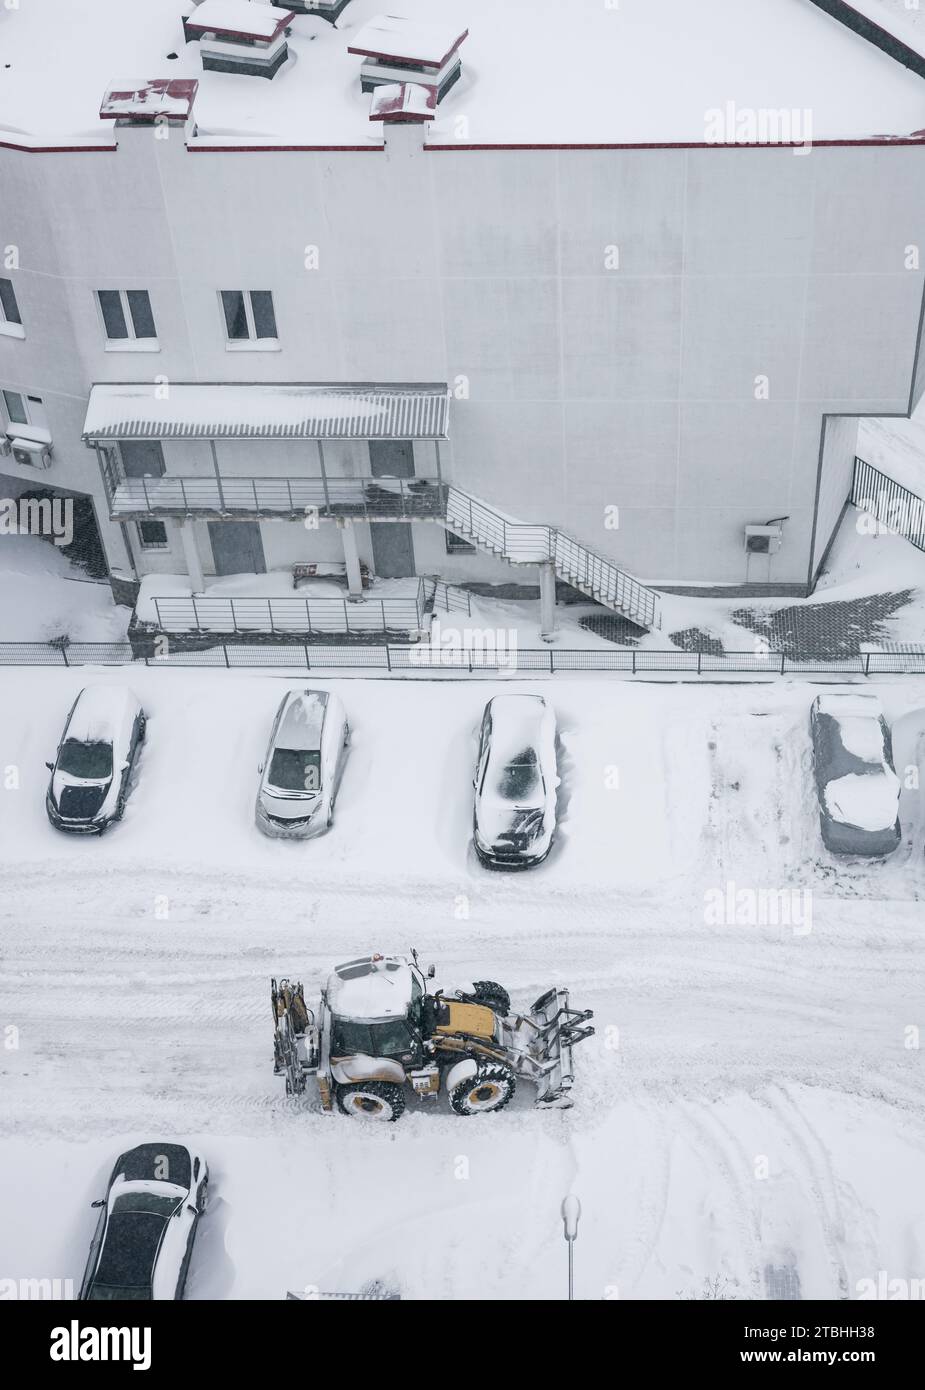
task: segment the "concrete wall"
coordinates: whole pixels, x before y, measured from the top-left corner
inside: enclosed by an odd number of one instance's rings
[[[187,149],[179,132],[157,141],[148,129],[118,130],[119,152],[29,155],[0,149],[5,194],[0,243],[20,248],[14,279],[26,329],[24,342],[0,337],[0,384],[43,395],[54,431],[55,464],[46,481],[101,495],[96,461],[78,440],[90,382],[168,379],[213,381],[448,380],[454,392],[444,475],[516,517],[561,526],[647,580],[736,584],[746,581],[744,525],[787,514],[783,548],[771,563],[772,583],[807,582],[845,480],[841,461],[825,473],[815,557],[811,553],[821,430],[825,415],[903,413],[908,410],[923,288],[922,271],[906,268],[906,247],[925,244],[925,181],[917,176],[922,151],[898,146],[818,148],[805,155],[776,149],[421,151],[418,127],[390,131],[387,151],[234,153]],[[159,352],[106,352],[93,290],[146,287],[157,322]],[[218,300],[221,288],[273,289],[280,338],[278,351],[227,351]],[[218,446],[228,472],[318,474],[312,448],[272,443]],[[455,577],[518,576],[487,557],[446,557],[440,529],[421,523],[414,536],[419,569]],[[265,523],[268,565],[303,545],[299,524]],[[209,451],[198,444],[167,446],[169,471],[210,472]],[[331,472],[366,472],[361,446],[326,447]],[[127,563],[121,536],[99,510],[113,564]],[[434,471],[427,445],[417,449],[417,471]],[[161,568],[165,552],[147,552],[143,567]],[[306,268],[306,248],[317,248],[317,268]]]

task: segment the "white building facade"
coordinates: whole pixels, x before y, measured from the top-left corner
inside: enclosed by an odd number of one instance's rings
[[[315,562],[343,565],[355,589],[361,564],[378,576],[429,575],[475,584],[538,583],[540,550],[490,542],[490,525],[452,528],[471,499],[503,523],[547,528],[653,588],[810,593],[850,492],[859,416],[910,414],[921,392],[925,160],[920,136],[831,140],[800,148],[684,142],[499,146],[448,138],[425,118],[375,123],[363,144],[281,146],[202,130],[198,79],[109,87],[108,123],[65,146],[0,132],[0,277],[8,286],[0,329],[1,432],[48,448],[30,460],[19,450],[0,459],[9,480],[92,496],[116,591],[127,595],[145,574],[188,575],[194,593],[213,575],[283,569]],[[764,553],[746,549],[746,529],[773,523],[781,536]],[[262,84],[262,78],[208,73],[208,83]],[[896,64],[897,83],[920,83],[925,128],[925,83]],[[294,84],[298,70],[271,79]]]

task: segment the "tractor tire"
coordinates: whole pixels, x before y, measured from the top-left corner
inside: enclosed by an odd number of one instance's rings
[[[349,1116],[385,1122],[396,1122],[404,1112],[406,1102],[403,1087],[395,1083],[372,1081],[373,1082],[338,1085],[336,1094],[338,1107],[342,1113]]]
[[[506,1017],[510,1013],[511,1001],[508,993],[499,983],[492,981],[474,981],[473,986],[473,997],[476,1002],[490,1008],[502,1017]]]
[[[463,1116],[495,1112],[505,1107],[514,1096],[516,1088],[516,1076],[512,1069],[503,1063],[481,1063],[475,1075],[456,1085],[450,1093],[450,1103],[456,1114]]]

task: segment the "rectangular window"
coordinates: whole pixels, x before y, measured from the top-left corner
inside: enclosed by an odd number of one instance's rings
[[[220,296],[227,338],[229,343],[263,342],[276,342],[278,335],[271,291],[265,290],[245,291],[221,291]]]
[[[155,520],[143,520],[136,523],[140,545],[144,549],[164,549],[168,547],[168,540],[166,526],[163,522]]]
[[[156,343],[156,330],[148,292],[143,290],[98,290],[97,297],[103,321],[107,343]]]
[[[2,393],[3,406],[7,419],[6,434],[15,435],[17,426],[26,427],[29,431],[29,437],[39,437],[37,431],[48,431],[48,422],[43,401],[41,397],[4,389]]]
[[[4,407],[10,424],[27,424],[29,419],[24,396],[17,392],[3,390]]]
[[[22,322],[12,282],[9,278],[0,278],[0,317],[4,322],[21,326]]]

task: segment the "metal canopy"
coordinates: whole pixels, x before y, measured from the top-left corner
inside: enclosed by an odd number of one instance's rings
[[[141,439],[266,439],[447,440],[449,391],[446,383],[404,384],[346,383],[276,383],[272,384],[190,383],[93,384],[82,437],[88,443]]]

